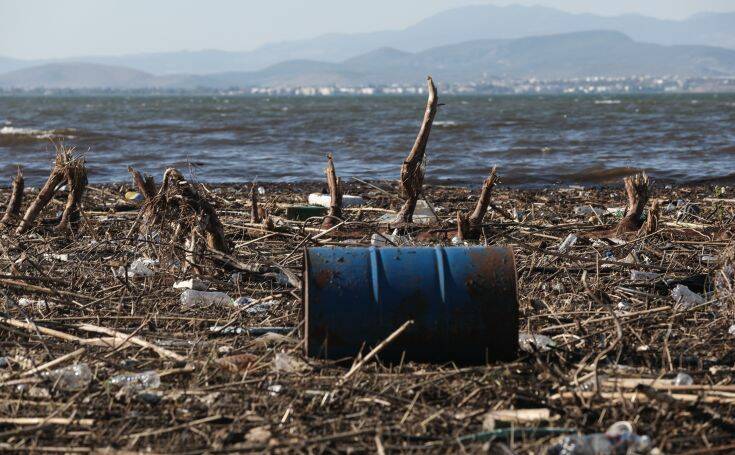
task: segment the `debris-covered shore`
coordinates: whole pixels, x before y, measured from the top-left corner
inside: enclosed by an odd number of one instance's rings
[[[83,453],[106,449],[159,452],[437,452],[543,453],[566,435],[603,433],[616,422],[628,421],[636,434],[650,438],[649,449],[663,453],[731,453],[735,448],[735,341],[730,234],[735,222],[735,190],[718,187],[653,187],[651,199],[657,201],[658,216],[634,234],[616,231],[628,203],[623,187],[521,190],[504,188],[502,183],[493,188],[487,215],[473,228],[479,239],[463,240],[456,227],[476,205],[480,189],[422,186],[430,225],[395,231],[375,221],[387,213],[400,211],[402,204],[396,182],[342,182],[344,195],[362,196],[362,204],[345,205],[329,224],[322,216],[299,221],[285,218],[294,205],[305,205],[309,193],[322,192],[323,184],[194,185],[199,196],[217,214],[226,248],[188,248],[188,235],[141,225],[145,207],[134,183],[87,187],[79,209],[67,212],[70,229],[57,226],[71,198],[59,191],[25,234],[15,234],[15,223],[4,227],[0,248],[0,450]],[[351,372],[349,363],[314,359],[303,356],[301,279],[304,247],[319,245],[454,245],[464,243],[511,245],[516,255],[522,348],[516,361],[473,367],[408,363],[385,366],[378,357]],[[203,289],[223,293],[203,304],[190,296]],[[26,189],[25,209],[38,190]],[[3,189],[0,202],[10,199],[11,189]],[[209,227],[199,224],[201,236],[209,236]]]

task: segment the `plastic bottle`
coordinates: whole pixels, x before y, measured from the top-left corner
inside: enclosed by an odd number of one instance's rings
[[[157,265],[158,261],[153,259],[147,258],[138,258],[133,261],[129,266],[127,270],[127,278],[138,277],[149,277],[155,275],[151,267]],[[120,275],[125,275],[125,268],[121,267],[119,271]]]
[[[213,292],[192,290],[190,289],[182,292],[180,299],[182,305],[187,307],[211,305],[229,305],[233,304],[233,300],[226,294],[222,292]]]
[[[209,287],[209,283],[205,281],[201,280],[197,278],[191,278],[191,279],[183,281],[176,282],[173,286],[174,289],[188,289],[202,291],[206,291]]]
[[[519,345],[520,349],[526,352],[533,352],[537,350],[541,352],[545,352],[556,346],[556,343],[549,337],[545,335],[524,333],[519,333]]]
[[[89,367],[86,363],[80,363],[69,366],[49,371],[42,373],[42,377],[53,384],[57,390],[66,391],[76,391],[85,389],[92,380],[92,373]]]
[[[692,377],[688,374],[683,372],[679,372],[674,380],[674,385],[677,386],[686,386],[694,384],[694,381]]]
[[[558,444],[550,448],[547,452],[550,455],[623,455],[630,453],[644,454],[649,452],[651,448],[651,440],[646,436],[639,436],[632,431],[632,425],[628,422],[617,422],[610,427],[607,432],[603,434],[599,433],[587,435],[579,435],[567,436]]]
[[[131,391],[137,391],[149,389],[155,389],[159,387],[161,383],[159,374],[154,369],[140,373],[126,374],[113,376],[108,382],[112,385]]]
[[[660,276],[658,273],[638,271],[639,270],[630,270],[630,279],[633,281],[652,281],[656,279]]]
[[[686,285],[678,284],[671,292],[671,296],[675,301],[677,305],[685,309],[698,305],[705,303],[705,299],[700,295],[691,291]]]
[[[328,194],[317,193],[313,193],[308,196],[308,203],[311,205],[317,205],[329,208],[331,204],[331,196]],[[342,195],[342,207],[351,207],[360,206],[364,204],[364,199],[360,196],[346,195]]]

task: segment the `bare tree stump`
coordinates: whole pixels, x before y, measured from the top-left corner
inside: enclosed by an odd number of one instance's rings
[[[24,194],[24,180],[22,170],[18,168],[17,173],[12,183],[10,200],[9,198],[4,215],[0,222],[0,228],[11,224],[19,217]]]
[[[642,216],[650,195],[650,182],[648,177],[643,171],[643,173],[630,177],[624,179],[626,193],[628,201],[625,215],[615,230],[619,234],[638,231],[643,226]]]
[[[326,229],[333,227],[343,219],[342,206],[343,191],[342,189],[341,180],[337,177],[332,155],[331,152],[328,156],[328,164],[326,170],[327,181],[330,197],[330,205],[328,213],[323,222],[322,227]]]
[[[643,234],[648,235],[654,234],[658,229],[658,221],[660,213],[660,200],[653,200],[650,207],[646,221],[642,229],[643,230]]]
[[[412,223],[412,218],[417,202],[422,190],[424,175],[425,152],[432,125],[437,112],[438,98],[436,88],[430,75],[427,79],[428,92],[429,93],[424,117],[417,137],[413,147],[410,153],[404,162],[401,169],[401,178],[400,185],[403,195],[406,199],[396,218],[395,224],[407,224]]]
[[[26,211],[21,222],[14,233],[21,235],[29,230],[40,213],[53,197],[57,186],[67,178],[67,170],[69,163],[75,158],[72,158],[72,149],[65,148],[58,145],[55,164],[46,182],[36,197]]]
[[[200,222],[203,222],[206,241],[209,248],[224,253],[229,253],[231,249],[224,233],[224,229],[214,208],[183,176],[179,171],[173,168],[165,170],[163,182],[156,196],[146,203],[143,209],[146,217],[150,222],[160,222],[165,219],[174,220],[180,227],[182,233],[191,232],[193,226]],[[183,227],[184,222],[189,226]]]
[[[483,221],[491,201],[492,190],[497,181],[496,167],[493,167],[489,176],[485,179],[481,193],[474,210],[471,215],[467,216],[458,211],[457,216],[457,236],[460,241],[469,240],[478,240],[482,233],[482,227]]]
[[[260,223],[261,221],[258,204],[258,195],[256,186],[255,181],[251,187],[250,193],[251,205],[251,223]]]
[[[456,235],[459,241],[469,240],[471,236],[469,219],[467,215],[463,214],[461,211],[457,211],[457,233]]]

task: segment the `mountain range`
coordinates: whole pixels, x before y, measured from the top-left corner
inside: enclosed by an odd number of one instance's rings
[[[355,34],[328,34],[311,39],[268,44],[248,52],[231,52],[212,50],[136,54],[117,56],[90,56],[59,60],[23,60],[0,57],[0,73],[49,63],[80,62],[116,66],[123,66],[157,75],[174,74],[209,74],[227,72],[257,71],[278,63],[291,60],[312,60],[335,63],[384,47],[391,47],[402,51],[415,53],[438,47],[470,41],[494,39],[514,39],[532,36],[559,34],[593,30],[608,30],[622,32],[637,41],[666,45],[706,45],[735,49],[735,13],[701,13],[684,20],[664,20],[633,14],[609,17],[590,14],[575,14],[540,6],[509,6],[477,5],[452,9],[436,14],[402,30]]]
[[[262,70],[249,72],[231,72],[203,75],[182,74],[158,75],[124,67],[86,63],[53,63],[13,71],[0,76],[0,88],[112,88],[116,89],[157,88],[178,89],[248,87],[284,87],[326,85],[346,86],[404,84],[417,84],[429,73],[442,83],[467,83],[494,78],[505,79],[566,79],[597,76],[626,77],[640,75],[693,77],[706,76],[714,77],[735,75],[735,50],[714,47],[685,45],[668,46],[637,42],[621,33],[612,31],[593,31],[506,40],[479,40],[438,47],[413,53],[391,48],[382,48],[336,63],[307,60],[292,60],[276,64]]]

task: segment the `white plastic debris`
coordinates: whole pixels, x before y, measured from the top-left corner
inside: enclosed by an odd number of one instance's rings
[[[275,356],[273,363],[274,370],[278,372],[287,373],[298,373],[306,371],[310,369],[309,365],[305,362],[284,352],[278,352]]]
[[[720,259],[716,256],[714,255],[710,255],[704,254],[700,256],[700,260],[704,263],[713,264],[713,263],[717,263]]]
[[[645,281],[652,281],[657,279],[661,275],[653,272],[646,272],[635,270],[630,270],[630,278],[632,281],[636,281],[640,282]]]
[[[426,225],[436,223],[438,219],[425,200],[418,200],[412,218],[413,224]],[[379,223],[384,224],[391,224],[396,222],[397,214],[393,213],[387,213],[375,220]]]
[[[575,215],[580,216],[585,216],[585,217],[589,216],[596,215],[601,217],[607,213],[607,210],[602,208],[592,207],[589,205],[582,205],[574,207],[574,211]]]
[[[559,249],[558,247],[559,252],[564,253],[568,251],[569,249],[575,245],[578,239],[578,237],[574,234],[569,234],[565,240],[560,244]]]
[[[92,373],[89,367],[86,363],[80,363],[69,366],[41,373],[41,376],[52,384],[57,390],[66,391],[77,391],[85,389],[92,380]]]
[[[280,384],[272,384],[268,386],[267,390],[268,390],[270,395],[272,396],[276,396],[277,395],[283,390],[283,386]]]
[[[58,261],[67,262],[69,261],[69,255],[67,254],[58,254],[55,253],[51,254],[44,254],[44,258],[58,260]]]
[[[586,435],[574,435],[566,436],[557,444],[546,452],[566,455],[606,455],[629,454],[643,454],[650,453],[653,444],[648,436],[640,436],[635,433],[630,422],[616,422],[604,433],[598,433]]]
[[[678,373],[674,380],[673,384],[676,386],[688,386],[694,384],[694,380],[693,379],[690,375],[686,373],[681,372],[679,373]]]
[[[728,332],[729,334],[735,336],[735,324],[734,324],[729,327]]]
[[[158,260],[147,258],[137,258],[130,264],[127,270],[127,278],[138,277],[150,277],[154,275],[152,267],[158,264]],[[120,275],[125,275],[125,269],[126,268],[122,267],[118,270]]]
[[[700,295],[690,290],[686,285],[679,284],[671,291],[671,295],[677,305],[685,309],[698,305],[705,303],[705,299]]]
[[[419,200],[416,205],[413,216],[413,222],[416,224],[430,224],[434,223],[438,221],[437,217],[431,209],[428,203],[424,200]]]
[[[138,391],[150,389],[155,389],[159,387],[161,383],[159,374],[154,369],[140,373],[126,374],[113,376],[108,382],[112,385],[128,391]]]
[[[190,278],[192,279],[177,282],[173,286],[174,289],[187,289],[201,291],[206,291],[209,287],[209,283],[205,281],[201,280],[197,278]]]
[[[308,201],[309,205],[317,205],[325,207],[330,207],[331,203],[331,197],[329,194],[317,193],[313,193],[308,195]],[[347,195],[342,195],[342,207],[355,207],[364,205],[364,200],[361,196]]]
[[[31,307],[39,310],[43,310],[51,307],[57,305],[44,300],[36,300],[23,297],[17,300],[18,306],[25,307]]]
[[[519,335],[519,346],[522,351],[532,353],[537,350],[541,352],[545,352],[556,346],[556,343],[549,337],[545,335],[527,333],[522,331]]]
[[[217,292],[201,291],[189,289],[182,293],[180,299],[182,305],[186,307],[214,305],[232,305],[234,302],[228,295],[222,292]]]
[[[264,187],[260,186],[257,189],[258,194],[262,196],[266,194],[266,191]]]

